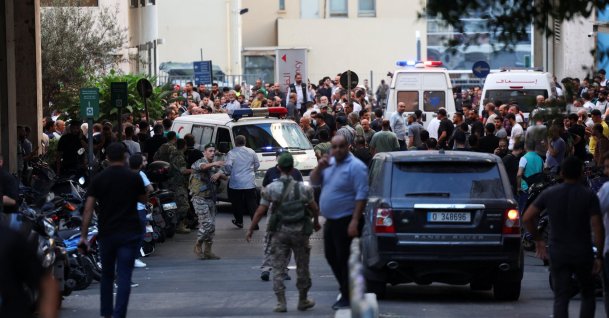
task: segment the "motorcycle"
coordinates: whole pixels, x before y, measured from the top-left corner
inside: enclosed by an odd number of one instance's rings
[[[74,290],[81,290],[85,289],[91,284],[94,279],[98,281],[101,277],[101,265],[98,258],[96,249],[93,249],[86,254],[81,254],[78,249],[78,245],[80,240],[80,229],[72,229],[70,230],[62,230],[58,232],[59,235],[63,240],[70,264],[72,270],[69,277],[75,281]],[[96,226],[90,226],[87,236],[89,243],[94,243],[96,240],[98,232]]]
[[[18,213],[5,214],[1,220],[9,227],[25,236],[29,242],[37,245],[37,253],[43,268],[51,272],[59,287],[58,291],[60,294],[58,307],[60,307],[64,296],[70,295],[74,286],[74,281],[68,278],[70,274],[71,270],[65,249],[62,245],[61,241],[57,239],[57,234],[55,226],[51,220],[23,202],[20,206]],[[32,303],[36,303],[38,295],[32,291],[31,298]]]
[[[547,174],[542,182],[535,183],[528,188],[529,196],[525,205],[525,209],[536,200],[543,191],[552,186],[561,182],[562,180],[558,176]],[[549,221],[547,211],[543,210],[541,213],[539,218],[537,222],[537,231],[542,235],[543,239],[547,242],[549,234],[550,227],[549,226]],[[522,241],[523,249],[527,251],[535,251],[535,243],[532,236],[528,233],[525,233]]]
[[[146,174],[153,185],[154,190],[149,196],[149,202],[152,206],[153,210],[153,216],[155,223],[163,227],[164,236],[160,241],[164,241],[164,237],[171,238],[175,235],[178,221],[177,218],[177,204],[175,198],[174,192],[164,188],[163,183],[169,180],[171,168],[169,163],[161,161],[156,161],[147,165]],[[162,219],[158,216],[162,216]]]

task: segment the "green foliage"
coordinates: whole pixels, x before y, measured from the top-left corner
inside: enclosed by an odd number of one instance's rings
[[[83,87],[95,87],[99,89],[100,97],[100,115],[97,121],[109,120],[115,122],[118,120],[118,109],[112,106],[110,87],[112,82],[128,82],[128,104],[122,109],[122,114],[131,113],[137,121],[143,116],[145,108],[143,100],[139,95],[136,87],[138,79],[147,78],[153,85],[157,80],[153,77],[125,74],[119,74],[112,69],[108,74],[91,78]],[[155,119],[162,118],[165,107],[172,92],[170,87],[153,86],[153,94],[147,101],[149,114],[150,118]],[[78,92],[76,92],[76,101],[67,110],[70,115],[75,117],[79,117],[79,110]]]
[[[111,8],[104,6],[89,9],[76,6],[75,0],[53,0],[50,6],[41,8],[41,39],[43,102],[45,113],[50,102],[54,109],[64,110],[72,108],[78,102],[78,92],[81,86],[92,76],[106,73],[124,60],[122,53],[127,41],[127,30],[116,23],[118,19],[118,7]]]
[[[465,29],[464,19],[472,17],[481,19],[481,29],[488,29],[494,35],[495,41],[491,45],[499,45],[498,49],[513,49],[518,42],[529,37],[528,31],[532,24],[536,31],[544,32],[547,37],[553,36],[552,21],[562,22],[572,20],[579,17],[590,18],[596,10],[603,10],[609,5],[609,1],[605,0],[592,1],[588,0],[449,0],[427,0],[425,12],[419,12],[419,18],[436,17],[442,20],[456,31],[463,34],[462,38],[445,39],[447,44],[453,48],[461,44],[466,45],[475,44],[478,36],[483,34],[472,35],[470,30]],[[465,35],[469,30],[469,34]]]

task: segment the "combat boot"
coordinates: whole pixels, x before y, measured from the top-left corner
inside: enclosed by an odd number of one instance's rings
[[[191,233],[191,230],[188,229],[185,224],[183,220],[182,222],[180,222],[176,230],[176,233],[181,234],[187,234]]]
[[[197,240],[195,243],[194,249],[194,253],[198,256],[196,257],[203,257],[202,241]]]
[[[212,260],[217,260],[221,258],[212,253],[212,242],[205,242],[205,249],[203,253],[203,259]]]
[[[299,300],[297,308],[298,310],[303,311],[314,307],[315,306],[315,302],[311,299],[307,299],[307,291],[300,291],[299,294]]]
[[[285,294],[286,293],[282,292],[280,293],[276,293],[278,303],[274,310],[274,312],[287,312],[287,306]]]

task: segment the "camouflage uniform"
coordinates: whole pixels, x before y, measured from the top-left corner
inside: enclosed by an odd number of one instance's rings
[[[281,224],[277,231],[272,234],[271,249],[273,270],[273,287],[275,294],[284,293],[285,289],[284,278],[287,272],[287,268],[290,258],[290,252],[293,251],[296,264],[297,280],[296,285],[299,291],[307,293],[311,286],[311,281],[309,269],[310,251],[311,249],[309,241],[310,234],[304,234],[303,229],[304,223],[296,223],[294,224]],[[290,176],[282,175],[280,179],[270,184],[262,190],[262,194],[261,205],[269,206],[271,202],[277,202],[281,200],[281,196],[285,181],[294,179]],[[312,189],[299,182],[294,185],[300,187],[300,196],[303,201],[308,202],[313,201],[313,193]],[[295,192],[287,194],[286,200],[295,200]],[[278,213],[274,211],[271,213]]]
[[[158,160],[165,161],[171,164],[172,168],[171,176],[167,183],[168,188],[174,192],[176,203],[178,207],[177,212],[177,216],[178,222],[181,222],[186,216],[190,207],[188,200],[187,180],[184,176],[182,172],[188,168],[186,162],[184,154],[182,151],[178,151],[174,144],[170,143],[164,143],[155,154],[154,161]]]
[[[197,237],[199,242],[212,242],[215,231],[215,224],[217,192],[217,183],[210,180],[211,176],[222,171],[221,168],[216,167],[203,171],[199,168],[203,164],[210,163],[207,159],[201,158],[192,164],[193,173],[190,178],[189,188],[195,212],[198,218],[199,224]]]

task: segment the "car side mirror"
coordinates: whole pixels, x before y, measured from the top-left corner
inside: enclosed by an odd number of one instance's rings
[[[317,139],[312,139],[311,142],[314,146],[319,144],[321,142]]]

